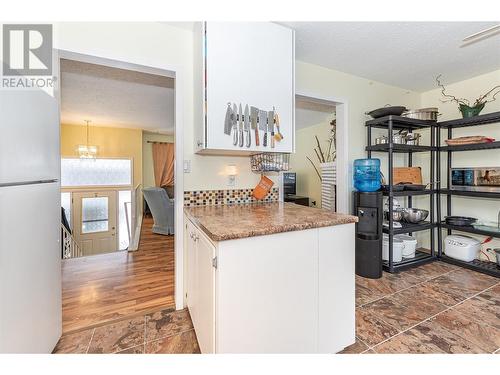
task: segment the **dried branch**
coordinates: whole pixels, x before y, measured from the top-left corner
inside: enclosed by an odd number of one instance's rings
[[[330,138],[329,141],[328,149],[327,154],[327,162],[329,162],[331,158],[331,149],[333,141],[334,140]]]
[[[475,104],[477,105],[483,103],[483,100],[485,104],[486,103],[491,102],[497,100],[495,99],[496,95],[500,92],[500,90],[498,91],[493,95],[491,100],[488,100],[484,101],[494,90],[499,89],[500,89],[500,85],[498,85],[494,87],[489,91],[477,99]]]
[[[320,162],[325,162],[325,159],[324,154],[321,148],[321,146],[319,140],[317,136],[315,136],[315,137],[317,144],[318,149],[321,156]]]
[[[314,150],[319,161],[319,163],[322,163],[322,160],[316,148],[314,148]]]
[[[332,125],[331,134],[331,143],[333,146],[334,150],[329,157],[333,162],[336,158],[336,119],[333,119],[330,123],[331,127]]]
[[[322,178],[320,173],[312,161],[307,155],[306,157],[308,161],[309,159],[309,161],[315,170],[321,182],[322,182]]]
[[[439,79],[442,75],[440,73],[436,78],[437,85],[441,88],[441,92],[444,97],[447,97],[452,99],[445,100],[441,99],[441,102],[450,102],[452,101],[457,103],[458,104],[464,104],[468,106],[470,106],[470,102],[466,99],[462,98],[459,99],[452,95],[446,94],[445,90],[445,86],[441,83]]]

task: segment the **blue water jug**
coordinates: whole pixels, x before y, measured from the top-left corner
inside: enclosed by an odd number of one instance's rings
[[[354,186],[358,191],[363,192],[371,192],[379,190],[381,186],[380,181],[380,159],[358,159],[354,160],[354,170],[353,172]]]

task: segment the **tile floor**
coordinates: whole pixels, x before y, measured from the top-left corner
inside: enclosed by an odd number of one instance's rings
[[[187,310],[174,311],[173,308],[157,312],[78,332],[63,335],[55,348],[53,353],[92,354],[109,354],[114,353],[125,354],[182,353],[191,354],[200,353],[197,340],[189,314]]]
[[[356,276],[356,343],[345,349],[343,353],[500,353],[500,279],[440,262],[434,262],[396,274],[385,273],[381,279],[373,280]],[[200,353],[188,310],[176,311],[169,309],[154,313],[62,336],[53,353]]]
[[[373,280],[356,276],[356,343],[345,349],[344,353],[500,353],[500,280],[496,278],[441,262],[434,262],[396,274],[385,273],[381,279]]]

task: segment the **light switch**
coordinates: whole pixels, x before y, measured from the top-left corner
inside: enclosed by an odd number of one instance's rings
[[[191,171],[191,165],[190,160],[184,160],[183,163],[183,167],[184,173],[190,173]]]

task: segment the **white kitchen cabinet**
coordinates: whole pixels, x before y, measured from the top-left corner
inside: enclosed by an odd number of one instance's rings
[[[186,241],[187,261],[187,302],[193,323],[196,328],[196,334],[200,348],[203,353],[213,353],[215,350],[215,269],[214,265],[215,253],[215,246],[188,220],[186,226],[188,235]]]
[[[205,22],[198,24],[195,33],[194,69],[195,89],[195,152],[210,154],[248,154],[258,152],[293,152],[295,131],[295,76],[294,30],[269,22]],[[276,142],[275,148],[263,147],[263,131],[260,132],[260,146],[256,146],[254,130],[251,130],[251,147],[233,146],[233,136],[224,134],[224,123],[228,102],[242,105],[243,111],[246,104],[268,111],[275,109],[280,116],[280,130],[284,137],[281,142]]]
[[[348,224],[214,242],[186,216],[185,221],[188,234],[185,249],[187,253],[187,303],[202,353],[335,353],[355,342],[354,243],[354,224]]]

